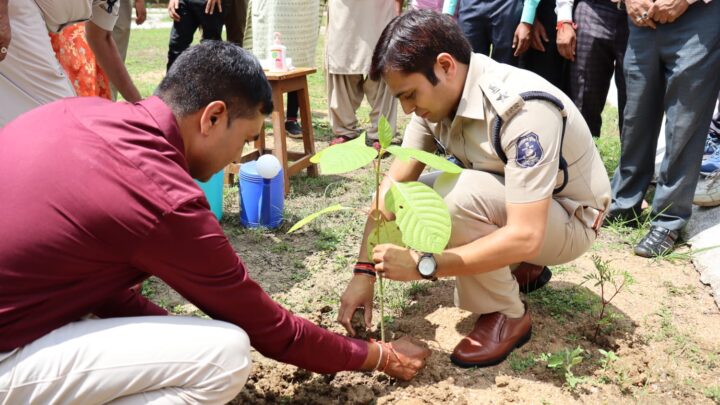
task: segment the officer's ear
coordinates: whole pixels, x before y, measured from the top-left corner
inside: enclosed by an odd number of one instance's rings
[[[443,74],[448,78],[454,77],[457,71],[457,62],[451,54],[443,52],[437,55],[436,59],[436,63],[439,67]]]

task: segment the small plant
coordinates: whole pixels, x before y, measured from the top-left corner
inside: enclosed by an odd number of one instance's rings
[[[715,385],[717,386],[712,386],[705,389],[704,391],[704,395],[708,398],[715,402],[716,404],[720,404],[720,386]]]
[[[534,367],[537,361],[533,355],[531,354],[524,356],[517,354],[514,350],[508,358],[508,363],[511,369],[516,372],[523,372],[530,368]]]
[[[442,198],[430,187],[420,182],[394,183],[385,195],[385,208],[395,215],[396,220],[390,222],[381,214],[379,199],[375,198],[375,208],[369,213],[358,208],[346,207],[337,204],[326,208],[310,215],[297,222],[287,233],[292,233],[321,215],[335,211],[353,209],[373,218],[374,226],[366,245],[368,260],[372,262],[372,252],[375,246],[385,243],[391,243],[401,246],[406,246],[418,251],[433,253],[441,253],[449,241],[451,229],[451,220],[446,206]],[[312,157],[311,162],[320,164],[323,174],[339,174],[349,172],[373,163],[375,196],[379,196],[382,177],[381,159],[387,152],[404,161],[414,159],[434,169],[450,173],[460,173],[461,168],[441,157],[423,151],[391,145],[393,130],[385,117],[381,117],[378,126],[380,150],[367,146],[364,133],[354,140],[328,147]],[[378,275],[381,339],[385,341],[385,304],[384,285],[382,275]]]
[[[620,358],[612,351],[606,351],[602,349],[598,349],[599,352],[602,356],[599,361],[600,364],[603,370],[607,370],[613,362],[617,361]]]
[[[610,303],[624,288],[628,287],[634,283],[633,277],[626,271],[621,272],[615,269],[611,269],[606,261],[602,260],[599,256],[593,255],[592,260],[596,271],[584,276],[584,280],[581,284],[588,282],[593,282],[595,287],[600,287],[601,308],[597,318],[595,332],[592,340],[596,340],[601,328],[607,327],[613,323],[614,316],[608,312],[607,307]],[[611,287],[613,291],[610,291]]]
[[[538,361],[545,362],[548,368],[558,371],[564,378],[567,385],[571,390],[575,390],[576,386],[585,381],[584,377],[575,376],[572,370],[573,367],[581,363],[583,360],[582,354],[584,353],[584,349],[579,346],[573,350],[567,349],[553,353],[542,353],[538,359]]]

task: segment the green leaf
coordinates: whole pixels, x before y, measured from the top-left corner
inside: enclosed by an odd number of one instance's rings
[[[394,221],[382,221],[380,225],[373,230],[367,240],[366,247],[369,262],[372,262],[372,253],[374,248],[379,244],[391,243],[405,248],[405,244],[402,239],[402,234],[396,222]],[[379,243],[377,242],[378,234],[379,232]]]
[[[295,231],[322,215],[328,213],[341,210],[353,209],[348,207],[344,207],[339,204],[334,204],[336,205],[331,206],[309,215],[299,221],[290,228],[287,233],[291,233]]]
[[[355,170],[366,165],[377,157],[378,151],[371,147],[365,145],[365,133],[355,139],[347,142],[331,146],[317,153],[310,159],[312,163],[319,163],[323,174],[341,174]]]
[[[435,169],[454,174],[459,174],[462,170],[462,168],[442,157],[421,150],[409,148],[405,148],[393,145],[387,147],[387,151],[403,161],[408,161],[412,158],[417,160]]]
[[[385,205],[387,209],[395,213],[397,223],[402,233],[402,240],[409,247],[420,252],[439,253],[443,251],[447,245],[451,234],[451,221],[446,204],[440,196],[431,188],[421,182],[409,182],[407,183],[397,183],[392,186],[385,197]]]
[[[386,117],[383,114],[380,118],[378,125],[378,132],[379,142],[382,149],[387,149],[391,144],[392,139],[394,134],[393,133],[392,127]]]

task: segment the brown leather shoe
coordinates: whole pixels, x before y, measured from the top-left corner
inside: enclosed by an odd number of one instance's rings
[[[526,305],[524,316],[516,319],[509,318],[498,312],[481,315],[476,322],[472,331],[458,343],[450,357],[452,362],[461,367],[484,367],[499,364],[516,348],[522,346],[530,340],[532,331],[530,315]]]
[[[519,285],[520,292],[527,294],[536,290],[542,287],[550,281],[552,274],[548,267],[530,264],[523,262],[514,270],[512,272],[516,279]]]

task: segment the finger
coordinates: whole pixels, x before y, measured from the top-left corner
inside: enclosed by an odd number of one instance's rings
[[[549,38],[546,31],[543,26],[543,28],[540,31],[541,36],[544,41],[545,42],[549,42]]]
[[[205,12],[205,14],[212,14],[213,3],[212,0],[208,0],[206,3]]]
[[[658,8],[656,4],[654,2],[651,7],[648,9],[646,18],[651,20],[655,19],[655,16],[658,11]]]
[[[354,337],[356,334],[351,322],[351,315],[352,317],[351,311],[347,310],[343,310],[343,314],[342,318],[339,319],[339,323],[344,327],[351,337]]]
[[[220,1],[219,0],[217,4],[218,6],[218,10],[221,14],[222,12],[222,2]]]
[[[653,29],[656,29],[656,26],[655,21],[654,21],[650,19],[645,19],[647,20],[644,20],[645,25]]]
[[[364,319],[366,328],[370,328],[372,324],[372,314],[373,306],[372,299],[364,304],[365,311],[364,314]]]

